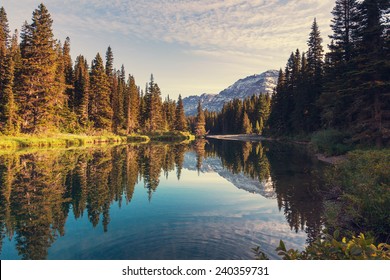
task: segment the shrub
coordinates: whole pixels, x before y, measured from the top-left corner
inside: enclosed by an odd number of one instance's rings
[[[319,131],[313,134],[311,138],[311,144],[315,152],[323,153],[329,156],[345,154],[353,148],[352,144],[348,144],[349,137],[348,133],[342,132],[332,129],[325,130]]]
[[[331,222],[330,226],[337,228],[344,228],[356,233],[363,229],[365,231],[371,231],[375,237],[385,242],[390,236],[390,170],[389,166],[390,158],[390,149],[384,150],[373,150],[365,151],[357,150],[348,154],[348,160],[334,168],[331,172],[331,176],[328,178],[331,188],[336,189],[340,192],[338,200],[336,202],[340,208],[340,212],[336,219],[330,219],[326,217],[327,222]]]
[[[319,238],[307,247],[304,251],[300,252],[298,250],[290,249],[288,250],[282,240],[276,250],[283,260],[390,260],[390,244],[383,243],[375,246],[373,238],[366,238],[364,234],[360,233],[357,237],[354,236],[350,239],[345,238],[339,239],[339,233],[337,230],[333,236],[326,234]],[[261,251],[259,247],[254,249],[256,259],[268,259],[265,253]]]

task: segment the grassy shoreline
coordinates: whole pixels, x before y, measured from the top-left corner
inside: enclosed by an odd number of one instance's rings
[[[0,149],[9,149],[34,148],[68,147],[73,147],[88,146],[104,144],[114,144],[137,143],[146,143],[150,141],[183,141],[195,139],[193,135],[187,132],[157,132],[146,135],[133,134],[125,136],[110,134],[98,136],[67,134],[43,135],[31,135],[9,136],[0,136]]]

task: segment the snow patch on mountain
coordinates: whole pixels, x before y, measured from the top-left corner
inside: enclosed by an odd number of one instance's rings
[[[183,101],[184,109],[187,116],[191,116],[196,115],[198,103],[200,101],[203,109],[207,109],[209,111],[220,111],[224,104],[235,99],[244,99],[253,95],[268,94],[272,93],[277,84],[279,71],[275,70],[270,70],[261,74],[249,76],[239,80],[229,87],[218,94],[209,94],[205,93],[199,96],[192,96],[184,98]]]

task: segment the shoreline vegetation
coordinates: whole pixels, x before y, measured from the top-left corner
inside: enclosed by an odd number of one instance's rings
[[[59,134],[47,135],[31,135],[9,136],[0,136],[0,148],[3,149],[39,148],[62,147],[74,147],[87,146],[99,144],[113,144],[136,143],[146,143],[153,141],[168,142],[166,141],[174,142],[191,141],[195,139],[195,136],[188,132],[181,132],[177,131],[175,132],[160,132],[148,133],[144,135],[138,134],[133,134],[124,136],[112,134],[94,135]]]

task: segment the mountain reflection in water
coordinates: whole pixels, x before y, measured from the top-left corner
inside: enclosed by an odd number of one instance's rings
[[[289,146],[272,143],[257,143],[201,140],[193,144],[155,144],[25,152],[0,155],[0,259],[226,259],[253,259],[251,248],[260,245],[273,257],[277,258],[274,249],[280,238],[286,240],[288,244],[301,248],[318,234],[321,227],[322,201],[318,192],[321,188],[321,167],[305,151]]]

